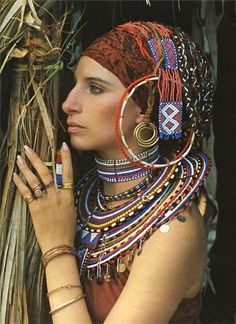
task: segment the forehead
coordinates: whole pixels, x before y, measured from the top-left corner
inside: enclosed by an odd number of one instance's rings
[[[116,75],[112,73],[107,69],[93,59],[87,56],[82,56],[80,59],[76,68],[75,75],[76,78],[80,78],[84,77],[85,78],[98,77],[116,85],[121,85],[123,86],[121,82]]]

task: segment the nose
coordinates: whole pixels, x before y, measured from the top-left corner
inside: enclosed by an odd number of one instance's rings
[[[65,101],[64,101],[62,105],[62,109],[66,114],[70,114],[73,112],[80,112],[81,110],[79,99],[79,93],[77,86],[75,86],[70,92],[67,97]]]

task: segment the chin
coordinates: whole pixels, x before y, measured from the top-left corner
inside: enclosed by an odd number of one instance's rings
[[[73,148],[80,151],[90,151],[95,150],[94,146],[90,144],[90,145],[83,140],[76,138],[72,136],[70,138],[70,142]]]
[[[85,146],[84,142],[83,144],[82,141],[77,139],[73,136],[70,137],[70,142],[73,148],[79,150],[83,150],[85,149],[84,145]]]
[[[104,156],[110,156],[111,159],[113,157],[111,156],[116,156],[118,150],[120,154],[120,152],[116,145],[116,143],[113,143],[106,146],[105,143],[97,145],[93,142],[94,143],[89,143],[84,140],[79,139],[72,136],[71,135],[70,141],[73,148],[79,151],[93,151],[98,153],[99,155]]]

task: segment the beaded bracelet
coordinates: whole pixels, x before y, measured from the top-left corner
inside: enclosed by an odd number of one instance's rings
[[[49,312],[50,315],[52,315],[59,311],[75,302],[85,297],[87,295],[83,294],[81,295],[79,295],[76,297],[61,305],[60,305]]]
[[[52,248],[43,254],[41,259],[43,264],[45,268],[49,262],[50,261],[55,257],[62,254],[72,254],[76,256],[76,251],[74,247],[66,245],[63,245]]]
[[[75,284],[66,284],[68,285],[61,286],[54,289],[50,291],[46,294],[47,298],[49,298],[53,293],[58,291],[59,290],[73,288],[82,288],[81,285]]]

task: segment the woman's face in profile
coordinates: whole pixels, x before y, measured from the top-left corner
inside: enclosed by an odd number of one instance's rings
[[[80,60],[76,69],[75,75],[76,83],[74,87],[69,94],[62,106],[63,111],[68,115],[67,121],[69,134],[71,139],[71,143],[77,150],[95,150],[99,154],[105,158],[120,158],[116,154],[120,154],[116,144],[114,129],[115,113],[125,89],[120,80],[112,73],[94,60],[84,55]],[[140,114],[140,109],[133,100],[129,100],[125,115],[124,132],[127,140],[133,142],[133,131],[136,125],[138,115]]]

